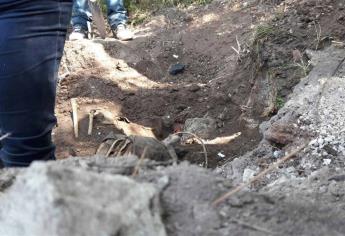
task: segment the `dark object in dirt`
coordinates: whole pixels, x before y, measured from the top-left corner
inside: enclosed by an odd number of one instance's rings
[[[185,68],[185,65],[178,63],[174,65],[171,65],[169,69],[169,74],[172,75],[176,75],[184,72]]]

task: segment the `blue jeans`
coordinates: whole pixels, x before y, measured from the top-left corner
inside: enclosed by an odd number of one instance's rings
[[[54,113],[58,67],[62,56],[66,33],[72,7],[72,0],[1,0],[0,7],[0,126],[2,134],[11,134],[8,138],[1,141],[2,146],[0,157],[6,167],[21,167],[28,166],[33,160],[55,160],[55,147],[52,142],[51,133],[53,128],[56,124],[56,119]]]
[[[126,23],[128,18],[127,17],[126,11],[124,7],[124,4],[123,0],[106,0],[108,21],[111,28],[116,28],[118,25]],[[88,4],[88,0],[74,0],[72,16],[72,26],[79,26],[83,29],[86,30],[88,29],[87,24],[87,22],[92,20],[92,15],[89,8]]]

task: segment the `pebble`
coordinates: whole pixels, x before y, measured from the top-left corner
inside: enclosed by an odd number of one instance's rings
[[[273,152],[273,157],[275,158],[279,158],[283,156],[283,155],[282,151],[278,150],[277,150]]]
[[[178,63],[177,64],[171,65],[171,67],[169,69],[169,74],[172,75],[176,75],[184,72],[185,68],[185,65]]]

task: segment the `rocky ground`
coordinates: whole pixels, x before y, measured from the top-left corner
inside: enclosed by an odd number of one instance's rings
[[[344,187],[345,181],[344,162],[345,148],[344,111],[345,51],[343,43],[345,36],[345,6],[342,1],[332,0],[324,1],[310,0],[306,1],[284,0],[278,1],[217,1],[205,6],[195,6],[184,9],[163,9],[137,29],[138,38],[131,42],[122,43],[112,39],[74,42],[67,42],[61,69],[57,105],[59,124],[54,133],[59,161],[47,163],[36,163],[26,169],[0,169],[0,235],[248,235],[344,235]],[[183,131],[193,132],[205,140],[235,135],[225,143],[207,146],[209,169],[199,167],[206,163],[200,144],[181,144],[178,162],[175,166],[169,162],[128,156],[115,158],[91,157],[102,140],[110,131],[152,137],[162,140],[172,133]],[[302,146],[302,150],[290,160],[216,206],[215,200],[241,183],[249,181],[271,165]],[[73,137],[70,98],[76,98],[79,106],[79,138]],[[101,115],[96,116],[92,135],[87,135],[89,111],[94,109]],[[175,76],[169,74],[169,68],[177,63],[185,65],[184,72]]]

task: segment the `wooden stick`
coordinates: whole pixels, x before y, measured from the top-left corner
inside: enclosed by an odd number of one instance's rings
[[[108,150],[106,154],[106,157],[109,157],[114,148],[116,144],[124,140],[120,139],[116,139],[118,140],[114,140],[114,141]]]
[[[132,176],[136,176],[138,175],[141,164],[145,157],[147,152],[147,147],[145,147],[143,152],[141,156],[136,165],[132,174]]]
[[[89,113],[89,119],[88,134],[89,136],[92,135],[93,127],[94,115],[95,117],[96,110],[92,109]]]
[[[78,112],[78,107],[77,98],[72,98],[71,100],[72,110],[73,122],[74,132],[75,138],[78,138],[79,136],[79,129]]]
[[[213,206],[217,206],[233,195],[237,193],[253,183],[263,177],[268,173],[278,167],[279,167],[279,165],[287,161],[292,158],[301,151],[308,145],[306,144],[303,145],[292,152],[276,162],[269,166],[269,167],[247,182],[241,184],[229,192],[225,194],[217,199],[212,203]]]

